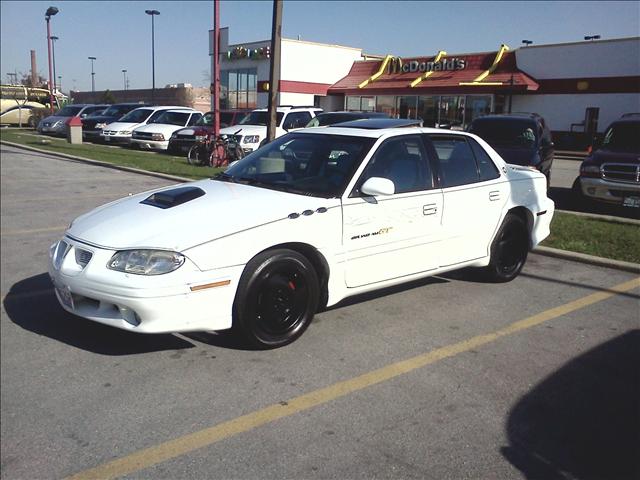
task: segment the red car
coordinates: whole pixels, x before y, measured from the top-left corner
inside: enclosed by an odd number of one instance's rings
[[[213,112],[206,112],[198,121],[194,126],[183,128],[173,133],[169,141],[168,152],[175,154],[186,154],[195,142],[202,140],[208,135],[213,133]],[[242,118],[251,110],[229,110],[227,111],[220,111],[220,129],[238,124]]]

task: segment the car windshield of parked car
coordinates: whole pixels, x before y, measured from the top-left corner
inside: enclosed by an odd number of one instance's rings
[[[630,152],[640,152],[640,122],[626,122],[612,125],[607,131],[603,140],[602,147],[610,150]]]
[[[75,116],[81,111],[83,107],[81,106],[65,106],[55,114],[55,116],[70,117]]]
[[[226,181],[300,194],[327,198],[341,196],[358,166],[376,140],[372,138],[335,135],[287,134],[248,155],[237,163],[215,178],[221,181]]]
[[[195,126],[212,126],[214,121],[214,117],[212,113],[207,113],[203,115],[203,116],[199,118],[195,124]],[[221,116],[221,123],[222,121],[222,114]]]
[[[128,112],[130,108],[131,107],[123,106],[110,106],[100,115],[114,117],[119,117]]]
[[[149,123],[166,124],[180,126],[184,126],[186,123],[190,115],[190,112],[177,112],[165,111],[160,115],[156,118],[148,122]]]
[[[535,132],[535,124],[530,121],[514,119],[486,119],[473,122],[469,131],[483,139],[493,147],[512,147],[530,149],[535,147],[537,139]]]
[[[149,117],[153,110],[149,109],[137,109],[128,113],[119,120],[120,122],[135,123],[140,123],[145,121]]]
[[[268,122],[268,112],[264,111],[256,111],[248,113],[237,125],[262,125],[266,126]],[[279,126],[281,122],[284,115],[285,114],[281,112],[277,112],[277,123]]]

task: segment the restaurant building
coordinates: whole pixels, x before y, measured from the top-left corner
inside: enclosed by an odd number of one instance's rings
[[[464,128],[475,118],[488,113],[535,112],[544,116],[558,140],[569,142],[587,134],[602,133],[609,123],[625,113],[640,111],[640,37],[524,47],[514,50],[505,45],[492,52],[453,54],[441,51],[422,57],[403,57],[387,55],[379,59],[355,61],[347,75],[329,88],[328,95],[341,97],[344,109],[386,112],[396,118],[422,118],[425,126]]]

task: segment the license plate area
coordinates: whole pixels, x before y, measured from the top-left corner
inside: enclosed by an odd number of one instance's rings
[[[623,200],[623,206],[628,207],[636,208],[640,208],[640,197],[635,196],[631,196],[629,197],[625,197]]]

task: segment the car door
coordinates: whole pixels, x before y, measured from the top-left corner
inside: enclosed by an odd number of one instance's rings
[[[351,288],[431,270],[438,267],[437,252],[441,237],[442,191],[435,185],[432,164],[421,136],[415,134],[392,137],[381,144],[358,180],[354,189],[343,201],[343,243],[346,255],[345,278],[346,285]],[[366,180],[372,177],[387,178],[394,183],[395,193],[391,195],[368,196],[361,193],[360,189]]]
[[[490,244],[502,215],[502,211],[508,199],[509,191],[508,183],[482,146],[472,138],[465,135],[427,134],[438,162],[440,183],[443,195],[443,210],[442,223],[444,240],[439,257],[439,267],[445,267],[488,256]]]

